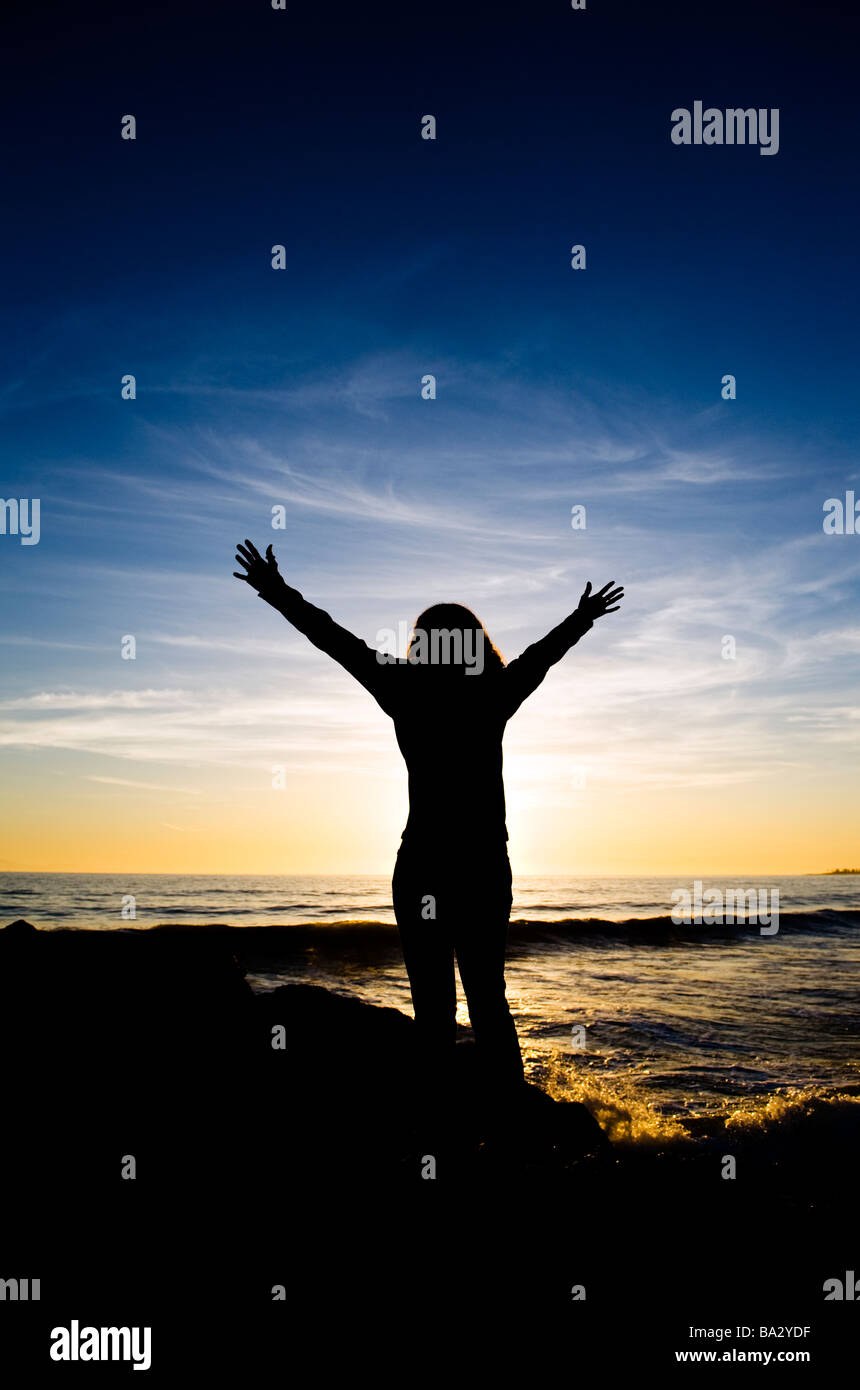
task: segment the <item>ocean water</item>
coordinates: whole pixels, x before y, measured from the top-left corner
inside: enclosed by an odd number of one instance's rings
[[[682,878],[516,878],[506,978],[529,1077],[556,1095],[584,1101],[616,1141],[694,1141],[837,1119],[855,1125],[860,1111],[860,875],[704,879],[704,888],[779,890],[779,930],[765,935],[756,924],[671,925],[672,891],[693,886]],[[22,917],[43,928],[134,929],[158,924],[278,926],[286,930],[253,934],[254,948],[242,956],[252,988],[263,990],[301,979],[411,1013],[409,990],[399,951],[387,877],[97,875],[0,873],[0,924]],[[135,898],[136,918],[123,921],[122,905]],[[460,996],[457,1020],[469,1022]]]
[[[0,877],[0,923],[24,916],[40,927],[82,927],[104,929],[174,922],[255,925],[373,921],[393,924],[390,876],[232,875],[175,875],[49,874],[1,872]],[[573,918],[598,918],[613,922],[670,915],[673,889],[692,888],[692,880],[677,877],[608,877],[527,876],[514,878],[514,901],[511,918],[543,922]],[[712,877],[703,879],[704,887],[779,889],[781,911],[791,913],[860,908],[860,875],[805,875],[793,877]],[[136,920],[122,920],[123,901],[129,894],[135,897]]]

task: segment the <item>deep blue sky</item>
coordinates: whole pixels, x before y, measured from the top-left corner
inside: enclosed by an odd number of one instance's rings
[[[230,579],[232,541],[248,533],[265,543],[271,504],[289,506],[289,530],[273,536],[288,578],[369,640],[439,597],[472,602],[509,656],[572,608],[585,579],[624,578],[634,600],[589,669],[593,702],[618,702],[610,759],[559,674],[556,735],[536,757],[585,764],[612,786],[657,781],[667,794],[712,766],[717,784],[752,779],[765,807],[788,767],[835,787],[855,746],[859,538],[821,536],[822,502],[858,482],[856,18],[831,7],[784,4],[662,5],[399,5],[246,3],[43,7],[10,23],[3,87],[4,187],[0,424],[2,495],[42,498],[40,546],[0,545],[5,593],[0,734],[14,788],[30,784],[36,757],[67,779],[126,775],[129,762],[267,768],[275,729],[296,726],[297,701],[320,680],[289,756],[304,761],[331,689],[350,711],[336,741],[345,770],[360,776],[365,707],[299,649],[286,670],[272,618]],[[668,139],[672,109],[705,105],[780,108],[780,150],[675,147]],[[714,653],[726,631],[740,639],[731,692]],[[138,633],[139,660],[117,666],[117,634]],[[589,505],[588,535],[573,537],[567,520],[572,502]],[[259,699],[286,699],[251,718],[237,663]],[[208,737],[189,755],[181,709]],[[546,803],[551,783],[532,761],[531,794]],[[569,269],[571,243],[587,245],[588,271]],[[423,373],[438,376],[438,400],[420,401]],[[419,139],[420,116],[437,116],[437,141]],[[120,401],[123,373],[136,374],[138,400]],[[270,269],[272,244],[287,245],[287,271]],[[137,116],[137,141],[119,139],[123,114]],[[719,398],[725,372],[738,377],[738,400]],[[378,854],[370,840],[355,847],[353,867]],[[683,671],[683,737],[675,725]],[[666,811],[666,843],[682,808]]]

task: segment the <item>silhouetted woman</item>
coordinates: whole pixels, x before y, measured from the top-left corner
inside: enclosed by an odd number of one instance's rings
[[[506,933],[512,900],[502,768],[502,741],[506,722],[597,618],[617,609],[624,590],[609,583],[593,595],[589,581],[574,613],[507,666],[474,613],[459,604],[439,604],[427,609],[417,620],[405,660],[375,651],[283,582],[270,545],[264,559],[248,539],[235,556],[245,573],[235,573],[318,647],[352,673],[393,720],[397,740],[407,766],[410,810],[394,870],[393,901],[411,990],[418,1033],[430,1070],[441,1080],[454,1049],[456,1000],[454,968],[455,955],[480,1056],[489,1083],[503,1088],[522,1082],[523,1068],[515,1027],[506,1001],[504,971]]]

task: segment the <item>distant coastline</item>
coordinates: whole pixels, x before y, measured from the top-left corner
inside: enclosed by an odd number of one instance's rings
[[[860,869],[856,868],[842,868],[840,869],[835,869],[827,872],[827,876],[834,875],[856,875],[860,874]]]

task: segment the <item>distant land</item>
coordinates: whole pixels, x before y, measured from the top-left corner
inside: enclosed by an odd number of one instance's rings
[[[860,869],[856,868],[843,868],[839,869],[835,869],[827,872],[828,875],[851,874],[860,874]]]

